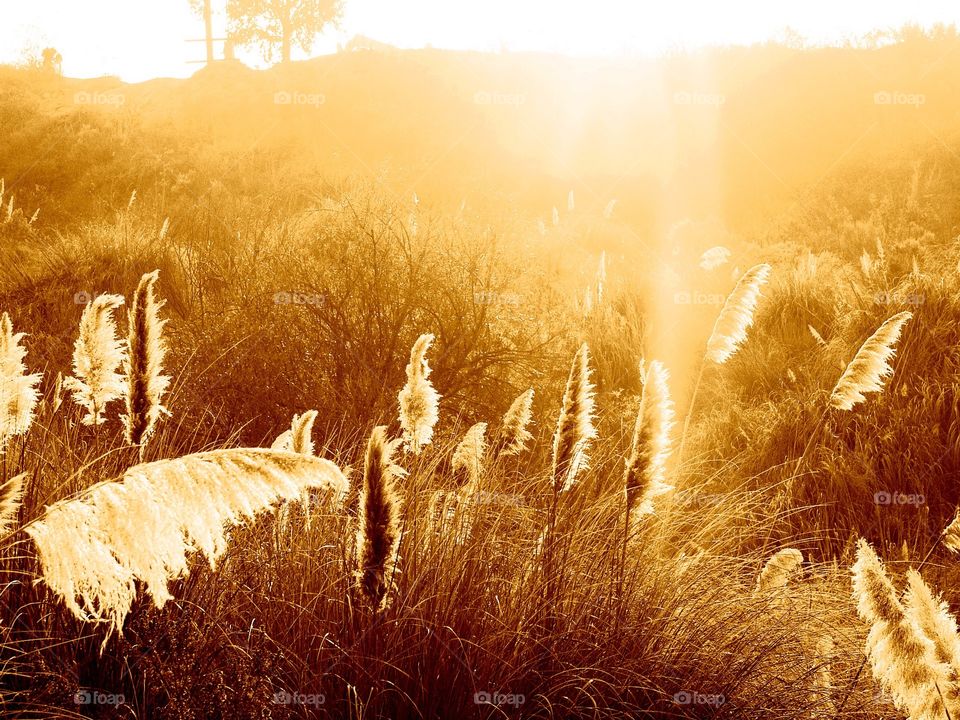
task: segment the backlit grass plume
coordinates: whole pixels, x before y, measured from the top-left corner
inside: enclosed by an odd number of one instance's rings
[[[378,425],[372,433],[367,446],[364,465],[363,483],[359,500],[359,521],[356,541],[358,566],[356,576],[359,589],[374,610],[383,610],[389,603],[389,592],[392,585],[400,536],[399,525],[399,500],[394,485],[394,479],[405,472],[393,463],[392,457],[400,440],[386,441],[386,427]]]
[[[159,311],[164,303],[155,299],[154,288],[160,271],[156,270],[142,276],[131,304],[128,316],[128,353],[125,365],[127,388],[126,396],[127,414],[123,417],[126,441],[133,445],[142,445],[148,440],[161,416],[170,413],[162,402],[171,378],[162,374],[162,366],[167,347],[161,335],[166,321],[159,318]]]
[[[123,341],[117,337],[117,328],[112,312],[124,304],[124,299],[121,295],[98,295],[85,306],[79,325],[79,336],[75,342],[73,356],[73,377],[64,378],[64,387],[71,392],[75,402],[87,411],[81,422],[87,425],[101,425],[105,419],[103,413],[108,403],[124,395],[123,377],[119,371],[125,357]]]
[[[752,325],[754,312],[760,295],[760,287],[767,282],[771,268],[766,264],[760,264],[749,269],[739,280],[734,289],[727,298],[721,311],[718,316],[707,344],[706,360],[718,364],[723,364],[735,353],[738,347],[746,338],[748,328]]]
[[[949,717],[957,717],[958,708],[950,700],[954,695],[949,668],[937,659],[934,644],[907,615],[883,566],[873,550],[865,540],[859,539],[853,569],[853,589],[859,615],[870,627],[866,643],[866,651],[872,665],[874,675],[892,696],[896,706],[907,713],[911,720],[932,720]]]
[[[98,483],[74,499],[61,501],[49,507],[40,519],[25,528],[38,549],[43,581],[79,619],[107,623],[110,631],[120,631],[141,583],[158,608],[171,598],[168,581],[188,574],[188,556],[197,549],[213,567],[227,547],[227,526],[246,523],[278,502],[297,498],[308,488],[328,488],[338,493],[346,488],[346,478],[331,461],[294,453],[255,448],[241,448],[207,452],[133,466],[118,481]]]
[[[942,540],[943,545],[954,553],[960,553],[960,509],[958,509],[952,521],[944,530]]]
[[[855,405],[865,400],[865,393],[882,391],[884,379],[893,373],[889,361],[895,353],[894,347],[900,336],[904,324],[912,318],[912,313],[906,311],[897,314],[885,321],[862,345],[839,379],[830,396],[830,405],[836,409],[849,410]]]
[[[946,603],[934,597],[933,593],[916,570],[911,569],[907,573],[907,590],[904,597],[907,617],[913,621],[923,634],[933,642],[937,660],[950,666],[955,678],[960,669],[960,642],[956,619],[950,612]]]
[[[433,429],[438,419],[438,405],[440,397],[428,379],[431,371],[426,359],[426,354],[435,337],[431,334],[423,334],[418,338],[411,351],[410,361],[406,368],[407,382],[398,395],[400,413],[399,417],[406,449],[418,455],[422,448],[432,441]]]
[[[532,438],[532,434],[527,430],[532,418],[532,406],[534,394],[534,389],[530,388],[514,400],[510,407],[504,415],[494,443],[494,452],[498,455],[515,455],[524,450],[528,441]]]
[[[37,386],[41,378],[41,374],[28,374],[24,360],[27,352],[21,343],[24,333],[14,333],[11,320],[5,311],[0,318],[0,454],[11,437],[26,433],[30,426],[38,399]]]
[[[6,481],[0,488],[0,537],[6,535],[14,524],[18,514],[23,496],[24,486],[28,473],[22,473]]]
[[[596,438],[596,431],[593,425],[594,389],[590,379],[589,352],[588,346],[585,342],[579,349],[575,357],[565,389],[562,406],[553,440],[552,474],[554,490],[558,493],[570,490],[576,484],[578,473],[588,465],[588,450],[592,441]]]
[[[294,415],[291,422],[291,428],[283,432],[271,445],[271,449],[287,450],[293,452],[309,455],[314,455],[314,446],[312,440],[312,428],[319,411],[310,410],[300,415]]]
[[[800,571],[803,561],[803,556],[800,550],[792,548],[786,548],[779,551],[769,558],[762,569],[757,582],[756,591],[760,593],[780,588],[786,587],[790,580]]]
[[[487,428],[487,423],[481,422],[471,426],[455,449],[451,461],[452,467],[455,473],[463,473],[467,478],[467,483],[475,490],[482,471],[484,454],[486,449],[485,433]]]
[[[668,372],[660,361],[653,361],[649,365],[643,380],[643,387],[633,435],[631,453],[626,462],[625,479],[627,515],[632,519],[653,512],[653,499],[669,491],[673,488],[665,481],[666,460],[670,452],[670,433],[674,423],[673,405],[667,384]]]

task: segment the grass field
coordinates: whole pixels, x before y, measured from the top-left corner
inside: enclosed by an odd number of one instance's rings
[[[953,57],[949,32],[875,49],[761,47],[715,51],[713,85],[691,87],[696,55],[602,67],[588,61],[419,51],[334,57],[263,72],[223,65],[184,81],[74,81],[7,67],[0,72],[0,444],[0,705],[3,717],[191,718],[948,718],[960,715],[960,644],[956,628],[960,451],[960,227]],[[665,76],[666,111],[648,98],[654,71]],[[556,108],[581,107],[577,130]],[[925,100],[898,107],[898,86]],[[826,117],[821,131],[787,117]]]

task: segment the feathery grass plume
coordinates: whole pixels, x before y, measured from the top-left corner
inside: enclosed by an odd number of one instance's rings
[[[73,356],[73,377],[64,378],[64,387],[72,393],[74,401],[87,411],[81,422],[87,425],[101,425],[105,419],[103,414],[108,403],[123,396],[124,392],[123,375],[118,371],[125,358],[123,341],[117,337],[117,328],[112,312],[124,304],[124,299],[121,295],[98,295],[84,307],[79,326],[79,336],[75,342]]]
[[[707,344],[706,360],[718,364],[723,364],[735,353],[738,347],[746,338],[748,328],[752,325],[754,312],[760,295],[760,288],[768,279],[771,268],[768,264],[760,264],[749,269],[739,280],[734,289],[727,298],[718,316]]]
[[[562,406],[553,440],[552,474],[554,489],[557,493],[568,491],[576,484],[578,473],[588,465],[588,451],[591,441],[596,438],[596,431],[593,425],[594,389],[590,380],[589,349],[585,342],[579,349],[574,360],[564,393]]]
[[[903,325],[912,318],[912,313],[906,311],[896,314],[887,320],[864,342],[839,379],[830,396],[830,405],[836,409],[849,410],[855,405],[865,400],[864,393],[882,391],[884,378],[892,374],[893,370],[888,362],[896,352],[893,347],[899,339]]]
[[[942,544],[954,553],[960,553],[960,508],[958,508],[953,519],[949,525],[943,530]]]
[[[950,612],[946,603],[937,599],[916,570],[911,569],[907,573],[907,590],[904,597],[904,602],[907,617],[914,622],[924,635],[933,642],[937,660],[948,665],[952,668],[955,678],[960,672],[960,642],[956,619]]]
[[[559,226],[560,222],[560,218],[558,209],[554,206],[552,209],[552,223],[554,227]]]
[[[379,611],[388,606],[393,575],[395,571],[396,555],[400,539],[399,522],[399,500],[394,487],[394,479],[405,472],[394,464],[391,457],[399,444],[400,440],[386,441],[386,426],[377,426],[368,441],[364,465],[363,484],[359,501],[359,521],[356,540],[358,566],[356,573],[358,587],[373,609]]]
[[[12,527],[17,517],[22,500],[27,473],[22,473],[10,479],[0,487],[0,537],[4,536]]]
[[[312,441],[312,428],[318,414],[317,410],[310,410],[300,415],[294,415],[291,424],[291,450],[294,452],[309,455],[314,455],[314,445]]]
[[[874,268],[874,263],[869,253],[865,249],[860,258],[860,267],[862,272],[865,277],[870,277]]]
[[[27,368],[24,362],[27,352],[21,343],[24,333],[14,333],[11,320],[5,311],[0,318],[0,454],[4,451],[7,441],[12,437],[26,433],[30,426],[38,399],[37,386],[41,378],[41,374],[27,374]]]
[[[438,404],[441,397],[428,379],[431,371],[426,359],[426,354],[435,337],[431,334],[422,334],[412,347],[409,363],[406,367],[407,382],[398,395],[400,414],[400,420],[405,448],[415,454],[419,454],[423,447],[432,441],[433,429],[438,419]]]
[[[819,346],[826,346],[827,344],[823,337],[821,335],[812,325],[808,324],[808,329],[811,335]]]
[[[786,587],[790,580],[800,571],[803,561],[803,556],[800,550],[792,548],[787,548],[779,551],[769,558],[762,569],[757,581],[756,592],[760,593]]]
[[[574,190],[572,189],[568,191],[567,204],[567,210],[572,213],[575,209],[575,199]]]
[[[451,461],[452,467],[455,473],[461,472],[467,475],[468,481],[467,485],[476,491],[482,470],[483,458],[486,448],[485,434],[487,427],[487,423],[481,422],[470,427],[455,449]]]
[[[301,415],[294,415],[291,424],[291,428],[287,430],[278,437],[270,447],[274,450],[283,450],[311,456],[314,455],[314,447],[311,437],[312,426],[318,414],[316,410],[310,410]],[[276,525],[281,531],[285,531],[289,518],[289,503],[285,503],[278,511]],[[305,494],[301,499],[305,512],[306,524],[310,525],[310,492],[308,488]]]
[[[532,406],[534,395],[534,389],[530,388],[515,399],[503,417],[494,445],[497,456],[516,455],[525,449],[526,442],[532,439],[532,435],[527,428],[532,418]]]
[[[593,293],[591,288],[587,287],[584,291],[583,304],[583,315],[585,318],[592,314],[593,310]]]
[[[164,414],[169,415],[169,410],[161,403],[169,384],[170,377],[162,374],[162,365],[166,351],[166,345],[162,337],[162,331],[166,321],[159,318],[159,311],[164,303],[155,299],[154,286],[158,279],[159,269],[142,276],[135,293],[128,315],[128,354],[125,364],[127,387],[126,395],[127,413],[123,417],[126,441],[133,446],[145,444],[154,431],[159,418]]]
[[[878,557],[868,543],[862,537],[858,543],[852,581],[859,617],[870,626],[865,648],[871,662],[874,676],[892,696],[896,706],[907,713],[911,720],[932,720],[947,717],[948,707],[951,717],[958,717],[959,708],[947,703],[956,693],[949,678],[950,670],[945,664],[937,660],[934,645],[907,616],[895,589]]]
[[[644,378],[641,398],[636,420],[630,457],[626,460],[625,479],[627,515],[634,521],[641,516],[654,512],[653,499],[674,489],[665,481],[666,460],[670,453],[670,433],[674,423],[673,405],[668,388],[668,372],[660,361],[652,361]]]
[[[723,246],[715,246],[705,251],[701,256],[699,260],[699,267],[707,272],[712,271],[724,264],[728,262],[731,252],[729,249]]]
[[[24,528],[38,549],[43,581],[79,619],[108,623],[109,629],[104,645],[112,631],[119,632],[134,600],[140,580],[158,608],[171,598],[167,583],[188,573],[188,555],[198,549],[213,568],[227,546],[226,527],[247,522],[260,513],[271,509],[276,502],[300,497],[307,488],[327,488],[341,493],[347,482],[339,468],[328,460],[292,453],[256,448],[241,448],[205,452],[133,466],[116,481],[98,483],[77,497],[50,505],[40,519]]]

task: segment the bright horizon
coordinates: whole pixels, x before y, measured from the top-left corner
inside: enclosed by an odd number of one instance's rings
[[[720,5],[678,0],[655,7],[626,6],[616,0],[599,0],[587,10],[582,5],[509,2],[498,0],[468,5],[432,0],[392,3],[385,0],[347,0],[341,28],[331,28],[318,38],[310,56],[331,53],[339,44],[358,34],[403,48],[431,47],[464,50],[497,51],[502,49],[584,55],[657,54],[674,49],[693,49],[715,45],[745,45],[783,37],[787,27],[812,44],[830,44],[861,37],[875,30],[891,30],[913,23],[928,28],[938,23],[960,25],[960,7],[942,0],[919,0],[910,6],[889,0],[866,7],[816,0],[803,6],[786,7],[753,0],[736,0]],[[55,0],[37,0],[5,6],[0,34],[0,63],[21,61],[26,51],[51,46],[62,52],[64,75],[79,77],[117,75],[130,82],[159,77],[187,77],[200,67],[187,61],[203,59],[203,43],[186,41],[203,37],[203,21],[191,11],[187,0],[148,1],[94,0],[78,3]],[[215,0],[214,36],[223,36],[223,0]],[[238,51],[239,58],[254,67],[265,66],[255,49]],[[294,60],[308,56],[295,51]],[[221,43],[216,43],[217,56],[222,52]]]

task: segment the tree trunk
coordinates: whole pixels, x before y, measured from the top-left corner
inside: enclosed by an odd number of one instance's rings
[[[206,61],[208,65],[212,64],[214,60],[213,50],[212,29],[212,19],[211,0],[204,0],[203,13],[205,28]]]
[[[281,48],[282,62],[285,64],[290,62],[291,58],[291,47],[289,30],[285,27],[282,32]]]

